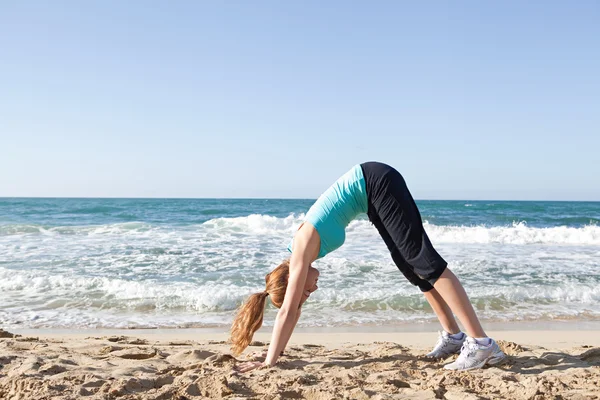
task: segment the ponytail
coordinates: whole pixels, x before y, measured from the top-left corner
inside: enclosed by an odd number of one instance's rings
[[[252,294],[242,306],[240,307],[231,327],[231,335],[230,339],[232,352],[235,356],[242,353],[250,343],[255,332],[262,326],[263,320],[266,297],[270,296],[271,303],[276,307],[280,309],[283,303],[289,277],[289,260],[285,260],[272,271],[266,275],[265,279],[266,291]]]
[[[234,320],[231,330],[231,347],[233,355],[239,355],[246,349],[252,340],[254,333],[262,326],[266,299],[268,292],[264,291],[265,292],[252,294],[240,308]]]

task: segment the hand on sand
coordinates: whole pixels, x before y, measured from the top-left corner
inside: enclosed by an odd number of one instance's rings
[[[234,366],[234,371],[241,373],[245,373],[258,368],[266,367],[266,363],[265,365],[263,361],[249,361]]]

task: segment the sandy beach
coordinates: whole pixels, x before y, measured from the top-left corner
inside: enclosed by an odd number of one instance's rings
[[[0,210],[0,400],[281,400],[504,399],[533,400],[600,399],[600,0],[566,1],[191,1],[0,1]]]
[[[249,354],[265,349],[269,339],[269,329],[261,330],[245,354],[237,359],[231,356],[226,340],[227,332],[217,330],[136,330],[122,331],[21,331],[18,336],[3,330],[0,334],[0,399],[183,399],[204,398],[255,399],[558,399],[600,399],[600,330],[504,330],[490,332],[509,356],[508,361],[501,366],[468,372],[445,371],[440,367],[449,360],[431,361],[422,356],[436,340],[436,332],[299,332],[293,335],[285,355],[274,368],[256,370],[244,375],[233,373],[232,366],[238,361],[247,359]]]

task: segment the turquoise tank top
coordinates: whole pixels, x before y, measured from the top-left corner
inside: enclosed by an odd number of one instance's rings
[[[311,207],[305,217],[305,221],[313,225],[319,234],[321,242],[318,259],[342,246],[345,240],[345,229],[351,221],[355,219],[359,214],[367,212],[368,205],[365,181],[361,166],[357,165],[341,177],[323,193]],[[293,238],[288,247],[288,251],[292,251]]]

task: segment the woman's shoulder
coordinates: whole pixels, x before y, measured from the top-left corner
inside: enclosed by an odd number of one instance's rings
[[[292,241],[288,249],[294,253],[299,252],[305,252],[311,255],[314,254],[313,260],[317,258],[320,248],[320,236],[316,228],[309,221],[305,221],[296,232]]]

